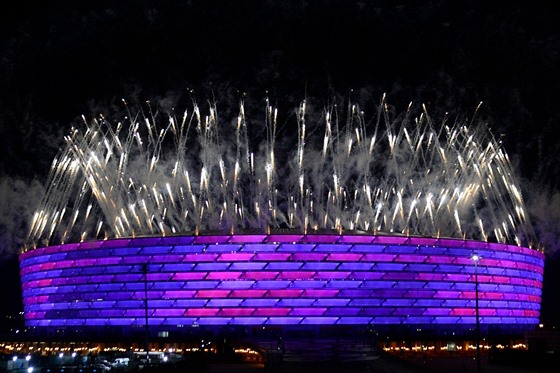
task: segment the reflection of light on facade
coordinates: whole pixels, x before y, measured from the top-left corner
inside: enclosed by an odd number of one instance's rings
[[[130,238],[69,244],[30,250],[20,255],[21,278],[26,326],[35,327],[79,326],[83,327],[144,325],[144,288],[142,264],[147,264],[147,274],[150,328],[181,326],[254,325],[428,325],[436,327],[450,325],[472,327],[475,323],[475,268],[471,258],[474,251],[484,257],[484,264],[478,267],[480,323],[484,325],[525,326],[529,329],[539,322],[544,257],[542,252],[518,246],[472,241],[418,237],[332,234],[269,234],[237,235],[218,235]]]

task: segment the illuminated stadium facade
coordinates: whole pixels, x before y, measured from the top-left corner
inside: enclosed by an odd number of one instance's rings
[[[446,330],[472,328],[475,324],[475,265],[472,259],[474,252],[481,256],[478,266],[480,325],[498,325],[503,328],[529,329],[539,322],[539,316],[544,258],[542,252],[517,246],[461,240],[418,237],[331,234],[276,234],[202,235],[121,239],[52,246],[28,251],[21,255],[21,275],[26,324],[30,327],[133,327],[148,324],[152,330],[166,330],[184,327],[270,325],[295,326],[318,325],[347,325],[379,328],[402,325]]]
[[[411,108],[402,116],[393,117],[383,99],[375,122],[368,122],[357,105],[349,105],[346,115],[336,114],[337,107],[329,108],[317,123],[307,123],[306,101],[297,109],[293,130],[281,131],[277,123],[278,112],[267,101],[264,126],[258,128],[245,117],[246,110],[241,103],[238,117],[219,123],[215,104],[204,117],[195,102],[192,111],[177,119],[172,112],[161,127],[154,117],[128,116],[114,127],[101,116],[82,131],[75,129],[65,138],[67,145],[53,161],[44,198],[33,216],[27,241],[20,257],[25,324],[36,329],[69,328],[80,331],[92,328],[132,329],[148,325],[151,330],[263,326],[291,328],[354,326],[363,328],[428,327],[434,330],[472,329],[479,319],[479,326],[529,329],[539,322],[544,255],[538,246],[509,159],[485,126],[470,127],[474,121],[436,124],[423,109],[415,119]],[[250,130],[257,128],[257,135],[254,141]]]

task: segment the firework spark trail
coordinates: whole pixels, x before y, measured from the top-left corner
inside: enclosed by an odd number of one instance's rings
[[[450,124],[447,115],[440,124],[435,122],[424,107],[419,116],[414,118],[412,102],[402,115],[392,118],[383,97],[380,104],[377,119],[369,124],[357,104],[348,103],[344,117],[336,106],[326,108],[322,120],[310,123],[306,101],[297,110],[297,141],[293,151],[277,148],[278,111],[266,101],[264,125],[266,129],[265,139],[252,139],[249,134],[249,121],[242,101],[236,119],[229,122],[220,120],[216,104],[211,104],[207,115],[202,115],[197,103],[179,119],[170,114],[162,127],[157,124],[158,114],[127,116],[128,125],[119,122],[115,128],[104,118],[87,123],[85,132],[74,129],[66,138],[67,145],[54,160],[47,183],[48,189],[33,219],[27,242],[27,248],[67,241],[145,235],[162,235],[203,230],[235,230],[252,228],[281,227],[297,228],[306,231],[316,229],[340,229],[498,241],[530,246],[536,242],[509,159],[485,126],[459,121]]]

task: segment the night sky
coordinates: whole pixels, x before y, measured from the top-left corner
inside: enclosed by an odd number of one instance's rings
[[[80,124],[80,116],[110,115],[123,110],[122,98],[133,105],[160,104],[187,106],[192,100],[230,102],[232,111],[241,97],[258,106],[267,97],[282,107],[293,107],[306,97],[319,103],[343,97],[375,105],[384,93],[397,111],[404,111],[410,101],[426,104],[430,113],[470,113],[482,102],[481,116],[501,139],[518,173],[525,201],[538,237],[545,248],[546,260],[541,319],[560,326],[560,254],[560,130],[560,89],[560,39],[558,35],[559,14],[551,5],[524,1],[342,1],[338,0],[306,1],[158,1],[136,0],[106,1],[19,1],[2,10],[0,21],[0,272],[2,276],[0,316],[16,314],[22,310],[17,255],[25,238],[31,214],[38,204],[52,161],[71,126]]]

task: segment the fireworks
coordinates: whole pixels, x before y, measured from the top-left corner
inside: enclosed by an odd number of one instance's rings
[[[179,119],[172,113],[162,120],[156,115],[131,115],[115,126],[103,117],[84,123],[85,130],[73,129],[66,139],[66,146],[53,161],[45,197],[34,215],[26,248],[86,240],[153,235],[162,236],[207,230],[237,231],[251,229],[293,228],[306,232],[317,230],[342,230],[469,239],[533,246],[535,241],[518,184],[507,155],[485,126],[465,121],[433,121],[424,107],[416,117],[412,105],[401,115],[392,118],[383,99],[374,120],[369,120],[357,105],[350,103],[343,110],[334,106],[326,108],[321,118],[309,114],[305,101],[299,104],[294,124],[279,124],[281,115],[267,100],[261,120],[246,117],[244,103],[240,103],[237,118],[230,121],[219,118],[217,104],[211,104],[206,114],[196,102]],[[290,133],[287,126],[295,133],[291,148],[285,146]],[[264,134],[253,138],[252,131]]]

